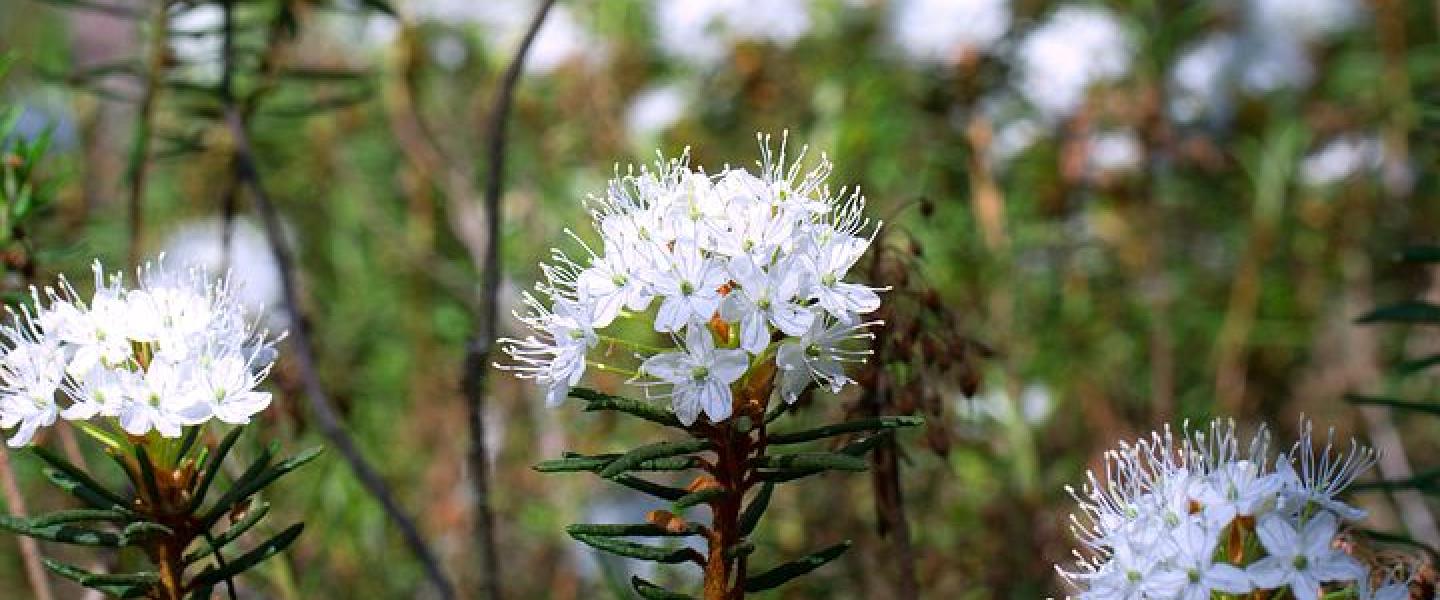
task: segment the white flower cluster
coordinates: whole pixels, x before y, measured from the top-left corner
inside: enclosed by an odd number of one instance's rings
[[[1326,588],[1354,590],[1356,599],[1408,598],[1404,583],[1386,583],[1373,590],[1368,569],[1337,546],[1337,535],[1343,522],[1363,518],[1366,513],[1339,500],[1337,495],[1375,462],[1375,452],[1352,443],[1348,454],[1334,451],[1333,435],[1319,451],[1313,446],[1311,424],[1304,422],[1300,441],[1272,461],[1268,454],[1269,433],[1262,429],[1243,449],[1232,422],[1216,421],[1207,429],[1175,437],[1169,429],[1107,453],[1103,480],[1092,472],[1083,492],[1070,491],[1080,506],[1080,515],[1072,515],[1072,531],[1082,546],[1076,571],[1060,570],[1061,575],[1080,590],[1078,598],[1107,600],[1248,598],[1253,591],[1287,589],[1295,600],[1318,600]]]
[[[98,261],[93,265],[95,290],[88,303],[62,276],[58,289],[32,290],[34,306],[11,311],[12,322],[0,329],[4,345],[0,365],[0,426],[19,429],[8,441],[11,446],[27,445],[39,427],[50,426],[60,417],[77,422],[99,417],[111,418],[128,434],[141,436],[153,430],[165,437],[179,437],[184,426],[199,425],[213,418],[241,425],[270,404],[270,393],[255,390],[274,362],[276,338],[259,329],[243,314],[227,278],[211,281],[201,269],[168,270],[162,258],[137,270],[138,287],[127,288],[120,273],[106,274]],[[62,396],[67,402],[63,409],[57,401]]]
[[[798,160],[787,166],[783,140],[778,157],[771,154],[768,138],[763,138],[759,175],[728,167],[715,176],[689,167],[687,155],[614,178],[604,198],[592,197],[588,203],[601,242],[599,252],[582,242],[588,257],[580,263],[553,249],[554,263],[541,266],[546,279],[535,288],[548,302],[526,293],[529,314],[516,316],[534,332],[524,339],[502,340],[514,364],[503,367],[546,388],[548,404],[558,405],[587,370],[587,353],[604,339],[642,350],[636,379],[654,398],[669,398],[676,416],[688,426],[703,412],[714,422],[724,421],[733,412],[731,385],[752,367],[773,359],[778,369],[779,395],[791,403],[812,382],[836,392],[849,382],[844,364],[864,360],[869,348],[854,348],[854,340],[871,337],[861,316],[880,307],[876,289],[844,280],[869,245],[876,229],[863,215],[865,202],[858,190],[833,193],[825,183],[832,165],[822,156],[819,166],[802,174]],[[675,351],[653,349],[606,338],[597,333],[622,317],[640,317],[676,342]]]

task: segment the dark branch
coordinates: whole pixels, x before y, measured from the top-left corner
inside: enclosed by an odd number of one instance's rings
[[[489,155],[487,179],[484,191],[486,223],[485,251],[482,270],[480,313],[473,335],[466,347],[463,388],[470,422],[471,438],[468,459],[476,499],[475,532],[480,564],[481,589],[489,600],[501,600],[501,591],[489,487],[489,467],[485,451],[485,399],[490,356],[496,336],[500,279],[500,224],[506,141],[506,124],[527,53],[555,0],[543,0],[531,21],[524,37],[497,88],[487,125]]]
[[[235,145],[235,167],[240,183],[250,191],[264,224],[272,253],[280,274],[285,304],[291,324],[290,336],[310,406],[321,432],[340,453],[367,491],[377,499],[390,519],[399,529],[406,544],[424,567],[426,574],[442,598],[451,599],[456,596],[438,561],[427,545],[414,522],[401,508],[387,484],[363,456],[343,427],[327,396],[317,368],[313,348],[299,303],[294,274],[293,258],[284,237],[279,216],[262,183],[244,122],[238,109],[234,105],[226,107],[225,117]]]

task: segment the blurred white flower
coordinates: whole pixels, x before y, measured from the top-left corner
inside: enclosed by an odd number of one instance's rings
[[[1314,152],[1306,156],[1300,163],[1298,176],[1302,183],[1312,186],[1326,186],[1341,182],[1363,172],[1377,169],[1384,159],[1382,146],[1377,138],[1348,135],[1335,138]]]
[[[680,86],[674,83],[646,88],[637,93],[632,99],[625,115],[626,130],[633,139],[642,140],[648,139],[667,130],[682,119],[689,103],[688,93]]]
[[[1357,24],[1364,15],[1363,6],[1358,0],[1246,0],[1247,17],[1250,24],[1265,34],[1283,33],[1305,40],[1312,40],[1341,32]]]
[[[538,3],[530,0],[489,0],[482,2],[471,0],[420,0],[411,4],[417,19],[451,23],[473,23],[485,29],[484,41],[494,50],[508,54],[520,42],[528,27]],[[571,9],[563,4],[551,7],[525,59],[524,70],[527,75],[546,75],[571,62],[601,58],[605,55],[600,40],[580,25]]]
[[[991,50],[1009,29],[1011,18],[1009,0],[899,0],[894,3],[889,26],[892,42],[899,46],[909,60],[922,63],[956,63],[967,52],[985,52]]]
[[[1176,60],[1170,75],[1169,93],[1170,101],[1169,111],[1172,117],[1181,123],[1190,123],[1207,117],[1214,118],[1229,115],[1235,76],[1237,51],[1239,44],[1233,35],[1224,32],[1211,34],[1184,50]]]
[[[812,26],[808,0],[656,0],[653,17],[660,48],[667,55],[702,66],[711,66],[727,56],[736,41],[760,41],[788,47],[806,34]]]
[[[280,270],[274,259],[265,233],[248,219],[238,218],[232,222],[227,246],[225,242],[224,223],[218,219],[203,219],[181,225],[165,240],[163,253],[177,266],[198,268],[210,273],[228,274],[233,288],[232,292],[245,310],[252,314],[265,314],[268,322],[274,329],[283,329],[288,321],[284,311],[266,309],[280,307],[283,301],[283,292]]]
[[[1314,67],[1304,43],[1295,37],[1281,32],[1269,32],[1262,34],[1247,36],[1236,60],[1240,61],[1239,82],[1242,89],[1253,94],[1263,94],[1283,89],[1302,89],[1310,85],[1314,77]]]
[[[1132,171],[1140,166],[1144,158],[1144,150],[1139,140],[1133,132],[1125,130],[1094,133],[1087,141],[1087,165],[1090,176]]]
[[[1102,8],[1076,5],[1069,5],[1059,8],[1020,42],[1016,59],[1016,86],[1022,95],[1048,119],[1059,120],[1072,114],[1083,102],[1092,84],[1120,79],[1129,72],[1134,52],[1133,41],[1122,23],[1110,12]]]
[[[223,72],[222,62],[224,10],[218,3],[193,5],[177,4],[170,10],[169,29],[169,46],[179,64],[178,70],[198,83],[214,83],[219,81]]]

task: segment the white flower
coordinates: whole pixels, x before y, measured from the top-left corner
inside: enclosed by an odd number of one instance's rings
[[[1338,522],[1334,515],[1320,511],[1298,530],[1289,520],[1277,517],[1262,519],[1256,531],[1268,555],[1248,567],[1247,571],[1258,588],[1267,589],[1288,587],[1296,600],[1316,600],[1320,597],[1321,583],[1357,580],[1366,576],[1366,571],[1357,561],[1334,547],[1334,538],[1338,530]]]
[[[851,380],[846,376],[844,362],[862,362],[872,351],[867,348],[860,350],[849,348],[853,341],[873,339],[874,335],[866,330],[872,323],[848,324],[839,320],[828,323],[822,318],[814,318],[808,331],[800,337],[787,340],[780,345],[776,355],[776,363],[781,376],[780,395],[787,402],[794,402],[798,397],[812,382],[827,388],[832,392],[837,392]]]
[[[890,24],[891,37],[911,61],[935,63],[957,63],[965,52],[983,52],[993,47],[1009,29],[1011,18],[1009,0],[975,0],[960,2],[952,0],[902,0],[895,3]]]
[[[678,85],[664,85],[643,89],[633,96],[625,113],[625,123],[627,132],[634,138],[647,139],[670,128],[685,116],[685,112],[690,103],[689,94]]]
[[[653,273],[652,287],[664,299],[654,322],[655,331],[675,332],[693,322],[707,322],[718,309],[721,299],[719,287],[729,280],[720,264],[704,256],[694,240],[679,240],[674,245],[674,250],[668,255],[669,269]]]
[[[1268,472],[1264,466],[1270,464],[1268,431],[1263,428],[1243,448],[1233,422],[1216,420],[1209,427],[1174,436],[1168,428],[1106,453],[1103,477],[1089,472],[1083,493],[1067,488],[1080,507],[1079,515],[1072,515],[1072,532],[1080,545],[1075,568],[1056,570],[1086,598],[1144,597],[1189,600],[1207,600],[1215,594],[1241,594],[1290,587],[1296,599],[1316,600],[1321,583],[1344,582],[1347,586],[1364,576],[1360,564],[1335,546],[1339,518],[1331,506],[1318,501],[1295,501],[1297,495],[1308,498],[1307,489],[1321,489],[1330,498],[1339,493],[1352,472],[1368,467],[1368,450],[1353,451],[1361,459],[1324,463],[1354,466],[1331,467],[1329,473],[1344,472],[1345,477],[1311,479],[1337,482],[1337,486],[1301,484],[1303,477]],[[1292,453],[1301,456],[1311,452],[1310,424],[1301,424],[1306,432]],[[1349,589],[1366,598],[1363,579]],[[1248,536],[1258,522],[1259,548]],[[1317,467],[1310,472],[1326,472],[1326,467]]]
[[[1238,517],[1257,517],[1274,507],[1278,492],[1282,490],[1283,479],[1273,473],[1266,473],[1263,466],[1249,460],[1240,460],[1220,465],[1206,477],[1196,481],[1191,491],[1192,497],[1202,505],[1205,518],[1212,526],[1223,526]]]
[[[680,2],[661,0],[655,3],[654,22],[660,48],[668,55],[703,66],[713,65],[727,56],[734,42],[750,40],[768,42],[783,46],[791,45],[810,30],[811,22],[807,0],[688,0]]]
[[[214,417],[239,424],[268,405],[269,394],[254,391],[275,361],[275,339],[256,329],[237,302],[227,279],[211,280],[199,269],[170,270],[162,258],[137,270],[138,287],[126,289],[119,275],[106,276],[98,261],[94,266],[95,291],[88,304],[80,300],[80,294],[62,278],[59,290],[31,291],[37,308],[12,314],[15,323],[4,330],[8,343],[0,363],[0,425],[19,428],[11,445],[25,445],[38,427],[52,424],[57,415],[71,421],[105,417],[129,434],[143,436],[154,430],[164,437],[180,437],[183,427],[199,425]],[[61,409],[56,397],[68,398],[68,405]]]
[[[774,266],[773,273],[766,273],[749,255],[732,258],[728,264],[736,285],[726,297],[721,306],[721,315],[725,320],[740,323],[740,346],[748,352],[758,354],[771,344],[769,323],[788,336],[802,336],[808,332],[815,318],[811,310],[797,301],[802,274],[788,263]]]
[[[1334,452],[1334,430],[1329,431],[1324,448],[1317,451],[1313,443],[1313,425],[1307,421],[1302,424],[1301,435],[1289,454],[1277,461],[1279,475],[1286,480],[1285,495],[1292,511],[1301,511],[1317,508],[1332,512],[1342,519],[1352,521],[1364,518],[1367,513],[1338,499],[1338,495],[1357,478],[1376,464],[1375,450],[1359,446],[1353,439],[1348,454]]]
[[[268,373],[269,365],[265,366],[258,374],[254,368],[255,358],[248,360],[237,354],[229,354],[213,360],[207,366],[198,383],[200,398],[208,402],[210,411],[218,420],[236,425],[249,423],[252,416],[264,410],[271,403],[271,393],[254,390],[258,381]]]
[[[265,312],[267,308],[280,305],[284,299],[280,270],[270,250],[265,232],[248,219],[236,218],[230,225],[228,240],[224,222],[217,219],[206,219],[189,222],[181,226],[169,235],[164,245],[166,256],[175,259],[175,267],[197,269],[207,273],[225,274],[231,281],[235,298],[251,316],[264,314],[265,322],[273,328],[283,328],[287,318],[284,311]]]
[[[7,443],[13,447],[26,445],[38,429],[53,424],[60,411],[55,399],[61,385],[65,358],[57,340],[24,329],[21,323],[14,327],[6,327],[3,335],[6,341],[7,350],[0,362],[0,426],[7,428],[20,427]]]
[[[1173,597],[1179,600],[1210,600],[1212,591],[1239,594],[1249,593],[1253,587],[1245,571],[1235,566],[1214,561],[1220,529],[1205,526],[1201,520],[1189,519],[1183,525],[1171,531],[1176,551],[1172,559],[1173,567],[1184,576],[1182,587]]]
[[[662,383],[633,377],[647,387],[671,385],[675,413],[691,424],[704,411],[713,422],[729,417],[730,386],[751,366],[774,362],[780,370],[780,397],[790,401],[813,381],[835,392],[849,382],[844,363],[859,362],[869,353],[853,341],[871,338],[857,317],[880,307],[878,290],[845,279],[870,245],[878,227],[864,216],[865,198],[856,190],[833,191],[825,184],[833,166],[824,156],[808,172],[800,168],[805,149],[790,161],[783,138],[777,153],[771,151],[770,138],[759,135],[762,150],[757,172],[728,167],[713,176],[690,166],[688,154],[647,167],[618,170],[603,196],[585,199],[600,244],[587,243],[580,235],[566,231],[589,257],[577,262],[558,249],[541,268],[543,279],[535,285],[536,296],[527,295],[528,315],[519,318],[531,333],[522,340],[502,340],[513,364],[501,367],[540,384],[553,405],[565,397],[586,371],[587,354],[604,337],[608,358],[596,368],[657,378]],[[681,348],[674,353],[648,339],[629,340],[599,333],[619,322],[639,320]],[[631,351],[629,356],[612,352],[620,347]],[[702,367],[705,377],[696,380],[695,369]],[[638,363],[634,368],[623,364],[631,357]]]
[[[1126,543],[1116,547],[1110,562],[1089,581],[1089,588],[1083,598],[1122,600],[1145,600],[1149,598],[1172,598],[1182,584],[1181,575],[1171,571],[1164,564],[1165,556],[1151,548],[1134,548]]]
[[[523,339],[501,338],[499,342],[504,350],[516,363],[511,365],[500,365],[500,368],[514,372],[518,378],[534,380],[546,388],[546,404],[553,407],[562,403],[567,396],[571,387],[578,383],[586,368],[586,352],[598,342],[598,337],[591,326],[592,318],[584,313],[585,308],[580,304],[561,300],[556,304],[553,312],[540,303],[533,295],[526,293],[523,299],[533,312],[528,316],[515,316],[540,336],[532,335]]]
[[[643,311],[650,303],[654,295],[641,278],[647,266],[643,256],[623,242],[606,239],[606,251],[604,255],[594,257],[590,267],[580,272],[576,281],[576,291],[581,302],[594,304],[591,326],[602,328],[609,325],[623,308],[632,311]]]
[[[673,410],[681,422],[687,426],[694,423],[702,410],[714,423],[728,419],[732,411],[732,394],[729,386],[743,375],[748,366],[748,358],[744,350],[732,349],[716,350],[710,331],[703,327],[689,327],[684,351],[659,354],[647,359],[641,367],[641,374],[655,377],[673,386],[670,392]]]
[[[1058,9],[1045,21],[1029,33],[1019,44],[1016,65],[1018,90],[1044,115],[1053,121],[1070,116],[1082,103],[1091,85],[1120,78],[1129,71],[1134,52],[1134,45],[1127,31],[1113,14],[1103,9],[1076,5],[1067,5]]]
[[[800,264],[806,271],[810,279],[811,298],[838,320],[852,322],[857,315],[872,312],[879,308],[880,300],[875,288],[842,280],[859,259],[868,245],[868,240],[843,234],[835,234],[814,242],[813,251],[800,255]]]

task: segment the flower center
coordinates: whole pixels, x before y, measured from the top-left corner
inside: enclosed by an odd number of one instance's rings
[[[1137,583],[1141,581],[1143,577],[1141,573],[1135,570],[1129,570],[1126,572],[1126,576],[1129,582],[1133,583]]]
[[[832,287],[837,283],[838,279],[834,273],[825,273],[821,278],[821,284],[826,287]]]
[[[687,296],[693,294],[695,290],[694,284],[688,281],[681,281],[679,286],[680,294]]]
[[[612,276],[611,280],[613,285],[617,287],[621,287],[625,286],[628,281],[628,279],[625,275],[620,273],[617,273]]]
[[[816,358],[820,357],[822,353],[822,348],[816,344],[811,344],[806,347],[805,352],[807,356],[812,358]]]
[[[1298,571],[1306,570],[1308,566],[1308,557],[1304,555],[1296,555],[1293,560],[1293,566]]]
[[[763,297],[756,302],[757,307],[762,310],[767,310],[773,305],[768,297]]]
[[[710,371],[708,367],[704,366],[694,366],[691,371],[691,378],[697,381],[701,381],[709,377]]]

